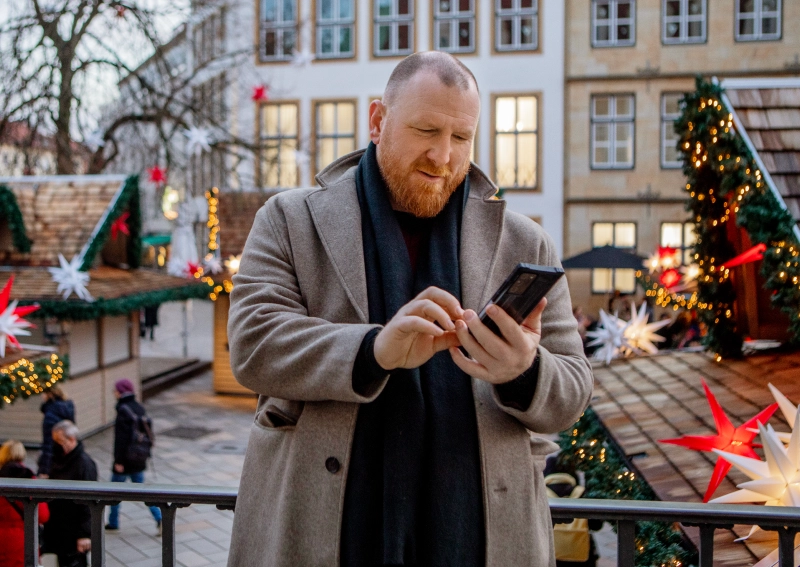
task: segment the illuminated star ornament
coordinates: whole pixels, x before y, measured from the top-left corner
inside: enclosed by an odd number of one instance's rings
[[[622,352],[623,347],[629,346],[624,335],[626,324],[615,315],[610,315],[600,308],[600,323],[597,329],[586,333],[587,337],[594,339],[586,345],[589,346],[600,346],[593,354],[593,358],[600,360],[604,360],[605,364],[609,364],[612,359],[618,357]]]
[[[767,422],[779,406],[776,402],[763,410],[739,427],[734,427],[703,379],[702,384],[709,402],[717,430],[717,434],[705,436],[695,435],[686,435],[680,438],[668,439],[663,439],[659,442],[682,446],[693,450],[715,452],[723,451],[730,455],[758,460],[758,456],[752,448],[760,446],[753,443],[756,433],[751,430],[757,424]],[[718,458],[707,489],[702,502],[707,503],[731,468],[731,464],[727,458]]]
[[[89,302],[95,301],[94,300],[86,287],[90,280],[89,274],[79,270],[84,259],[79,255],[75,255],[70,262],[67,262],[63,255],[59,253],[60,268],[48,268],[53,280],[58,284],[57,292],[63,294],[63,298],[66,299],[73,293],[83,300]]]
[[[16,336],[29,336],[30,332],[26,330],[34,325],[21,318],[35,311],[40,307],[36,306],[31,306],[17,307],[18,301],[16,300],[10,302],[10,295],[13,282],[13,275],[6,283],[0,293],[0,357],[5,357],[6,345],[8,344],[17,349],[21,348]]]
[[[127,221],[129,219],[130,213],[127,211],[120,215],[111,225],[111,237],[115,241],[120,233],[130,236],[130,230]]]
[[[793,431],[796,429],[795,425],[797,417],[800,413],[795,405],[779,391],[776,387],[769,383],[768,386],[781,411],[788,424],[794,428]],[[786,444],[790,443],[790,433],[776,432],[777,437]]]
[[[209,130],[205,128],[199,128],[194,126],[184,130],[184,134],[187,138],[187,151],[191,154],[199,155],[204,151],[210,151],[211,136]]]
[[[241,254],[236,256],[231,255],[228,260],[224,262],[226,268],[228,269],[229,273],[234,274],[238,273],[240,265]]]
[[[644,352],[651,354],[657,354],[658,348],[652,343],[657,342],[661,342],[666,339],[654,332],[672,323],[670,319],[649,323],[648,324],[649,316],[647,312],[647,306],[644,301],[637,312],[633,303],[631,305],[632,318],[623,329],[623,336],[625,340],[621,348],[624,354],[640,354]]]
[[[148,169],[148,175],[149,181],[157,185],[161,185],[166,183],[166,170],[156,165]]]
[[[96,130],[85,136],[84,140],[84,144],[96,151],[98,149],[105,146],[105,141],[103,137],[103,132]]]
[[[310,52],[309,48],[305,48],[301,51],[294,50],[292,58],[291,63],[292,67],[305,67],[309,65],[315,58],[314,54]]]
[[[253,87],[251,99],[255,102],[265,102],[269,100],[268,91],[269,87],[263,84]]]
[[[224,270],[221,260],[215,256],[210,256],[205,259],[203,264],[204,272],[213,274],[214,275],[222,273]]]

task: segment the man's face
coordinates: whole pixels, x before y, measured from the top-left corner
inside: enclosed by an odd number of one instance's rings
[[[463,180],[469,169],[469,158],[480,110],[479,94],[473,84],[466,90],[445,86],[433,72],[421,71],[403,84],[388,107],[380,101],[373,102],[370,108],[370,133],[372,141],[377,145],[377,159],[382,174],[388,186],[393,207],[421,218],[434,217],[443,209],[452,194]]]

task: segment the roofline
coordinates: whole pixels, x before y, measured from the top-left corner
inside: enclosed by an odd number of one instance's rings
[[[778,190],[771,176],[745,128],[729,98],[723,90],[721,97],[723,103],[732,115],[732,120],[736,129],[743,140],[761,173],[764,180],[779,204],[781,208],[791,214],[782,196]],[[800,228],[795,220],[792,227],[795,237],[800,243]],[[715,76],[712,81],[717,84],[721,83]],[[724,80],[721,85],[724,89],[726,83]],[[795,80],[798,86],[800,86],[800,80]],[[779,87],[761,87],[764,88],[781,88]],[[755,80],[750,82],[755,84]]]
[[[82,264],[84,263],[86,255],[93,242],[97,237],[100,231],[104,225],[112,210],[114,210],[116,204],[119,200],[126,186],[126,176],[109,176],[109,181],[115,180],[112,178],[121,177],[120,184],[117,190],[95,226],[89,238],[84,244],[79,254]]]
[[[747,78],[739,78],[721,79],[720,86],[725,89],[735,90],[742,89],[762,89],[785,88],[800,88],[800,77],[749,77]]]
[[[123,174],[104,174],[100,175],[58,175],[36,176],[0,176],[0,183],[43,183],[56,182],[83,183],[113,181],[123,181],[128,177]]]

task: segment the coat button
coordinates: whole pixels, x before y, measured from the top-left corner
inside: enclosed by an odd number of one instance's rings
[[[338,459],[334,457],[329,457],[324,464],[329,473],[336,474],[340,469],[340,463]]]

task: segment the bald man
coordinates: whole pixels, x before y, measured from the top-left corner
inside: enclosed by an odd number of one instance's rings
[[[562,279],[521,325],[495,305],[487,311],[504,335],[497,336],[477,319],[477,312],[519,262],[558,266],[553,241],[529,218],[507,211],[491,180],[468,160],[480,113],[480,94],[473,74],[448,53],[434,52],[411,55],[395,67],[382,98],[369,106],[370,146],[336,161],[318,175],[319,188],[286,191],[271,199],[258,213],[234,280],[228,331],[232,366],[238,382],[260,394],[237,499],[229,567],[304,566],[554,566],[551,522],[541,473],[544,457],[554,445],[528,433],[552,433],[569,427],[587,406],[593,388],[590,367],[584,357],[566,282]]]

